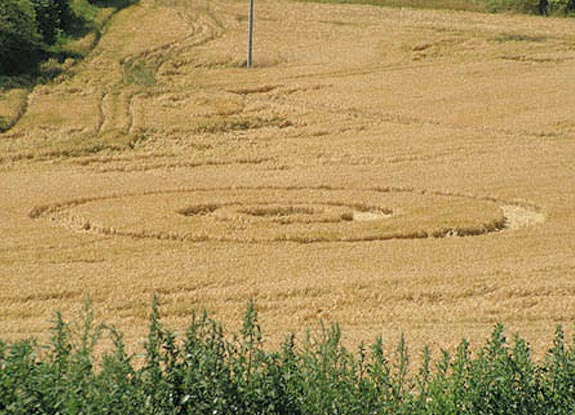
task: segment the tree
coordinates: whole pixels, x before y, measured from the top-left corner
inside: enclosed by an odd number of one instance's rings
[[[41,47],[41,40],[37,28],[34,9],[28,0],[0,0],[0,74],[12,74],[28,71],[36,65],[39,55]]]
[[[58,33],[66,31],[70,27],[72,20],[72,12],[70,7],[69,0],[31,0],[35,10],[38,29],[44,41],[47,45],[53,45],[57,38]]]

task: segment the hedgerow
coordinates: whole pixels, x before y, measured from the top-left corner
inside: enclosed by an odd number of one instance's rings
[[[95,324],[90,307],[86,306],[80,331],[76,331],[57,313],[50,342],[43,346],[32,340],[9,343],[0,341],[0,414],[308,414],[312,415],[359,414],[453,415],[458,414],[504,415],[573,414],[575,410],[575,341],[566,342],[563,328],[557,327],[552,345],[544,359],[535,363],[531,356],[529,345],[517,335],[509,342],[501,324],[497,324],[486,344],[474,352],[467,341],[462,341],[453,356],[444,350],[440,358],[432,362],[430,350],[424,349],[419,368],[411,368],[407,346],[402,338],[391,357],[385,354],[382,339],[378,338],[371,346],[361,345],[353,352],[342,345],[340,328],[336,325],[325,327],[297,342],[295,335],[288,336],[277,351],[268,351],[263,346],[262,335],[254,302],[248,304],[241,332],[226,336],[223,327],[205,313],[193,314],[191,324],[181,337],[164,327],[160,320],[158,302],[154,299],[143,362],[126,352],[121,333],[111,327]],[[96,356],[95,347],[102,336],[109,336],[114,346]]]

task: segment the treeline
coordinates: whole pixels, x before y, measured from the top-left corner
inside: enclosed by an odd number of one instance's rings
[[[471,0],[484,4],[488,12],[502,12],[511,11],[515,12],[536,14],[543,15],[569,15],[575,13],[575,0]]]
[[[91,20],[94,14],[94,8],[101,7],[109,7],[120,8],[135,2],[135,0],[0,0],[0,75],[10,75],[34,71],[39,61],[47,57],[58,49],[57,45],[63,43],[76,36],[80,36],[90,29]]]
[[[575,411],[575,340],[566,342],[563,330],[558,328],[545,358],[538,362],[533,361],[528,344],[517,336],[508,342],[501,325],[497,325],[483,347],[473,351],[468,342],[462,341],[453,355],[445,351],[435,361],[427,348],[423,351],[419,368],[412,368],[407,347],[403,339],[389,356],[384,351],[382,340],[378,339],[370,347],[360,346],[354,352],[342,346],[340,329],[336,326],[325,328],[299,342],[290,335],[277,352],[264,349],[257,315],[253,302],[248,305],[241,331],[234,336],[226,336],[222,327],[204,314],[193,318],[187,330],[179,336],[161,325],[156,301],[152,311],[144,355],[131,355],[127,353],[120,333],[110,327],[95,325],[90,308],[86,307],[84,321],[74,327],[58,316],[53,327],[51,343],[42,346],[31,340],[8,344],[0,342],[0,414],[59,414],[178,415],[182,414],[239,415],[346,415],[572,415]],[[98,341],[106,332],[113,343],[103,355],[94,356]]]

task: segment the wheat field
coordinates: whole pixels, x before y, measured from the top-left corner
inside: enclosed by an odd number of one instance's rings
[[[158,293],[165,322],[176,329],[186,327],[192,310],[206,309],[229,327],[237,327],[248,298],[255,298],[269,344],[323,322],[340,322],[348,344],[371,340],[380,333],[390,345],[404,332],[411,349],[452,347],[464,337],[482,342],[498,320],[505,323],[510,333],[520,332],[541,355],[558,323],[571,327],[575,318],[575,24],[568,19],[446,11],[257,0],[256,5],[254,68],[245,69],[248,3],[234,0],[144,0],[114,15],[92,53],[63,76],[26,94],[10,92],[23,102],[0,106],[0,111],[23,114],[14,127],[0,135],[0,335],[4,340],[47,335],[56,309],[72,318],[90,294],[97,317],[121,328],[134,348],[142,344],[153,293]]]

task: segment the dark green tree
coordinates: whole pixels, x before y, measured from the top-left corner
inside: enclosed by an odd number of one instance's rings
[[[34,9],[28,0],[0,0],[0,74],[12,74],[26,72],[34,69],[38,59],[41,47],[41,39],[37,29]]]
[[[59,32],[64,32],[68,30],[72,24],[73,16],[70,6],[69,0],[31,0],[35,10],[38,29],[44,41],[47,45],[53,45],[57,38]]]

